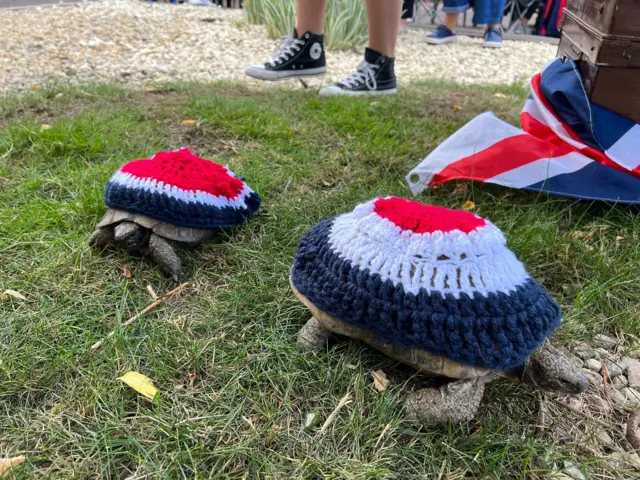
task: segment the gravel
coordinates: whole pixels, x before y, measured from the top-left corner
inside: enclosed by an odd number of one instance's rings
[[[263,62],[270,58],[276,43],[267,38],[265,27],[244,23],[242,12],[235,10],[147,3],[139,0],[105,0],[61,7],[4,11],[0,29],[0,92],[32,88],[51,82],[80,83],[112,81],[129,85],[182,80],[199,81],[228,80],[259,84],[243,75],[246,64]],[[423,31],[411,30],[400,36],[397,50],[396,73],[401,84],[427,78],[433,78],[471,84],[523,84],[555,55],[556,47],[543,43],[505,41],[505,47],[499,51],[480,48],[481,39],[461,37],[457,44],[436,47],[425,44]],[[329,76],[313,82],[314,87],[343,78],[353,71],[362,58],[362,51],[327,52]],[[297,86],[297,82],[285,82]]]

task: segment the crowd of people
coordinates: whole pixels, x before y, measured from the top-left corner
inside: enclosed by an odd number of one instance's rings
[[[346,95],[351,96],[396,94],[397,90],[394,67],[396,42],[399,30],[404,27],[414,11],[415,0],[366,0],[369,31],[368,45],[364,53],[364,59],[353,74],[338,83],[322,88],[319,95],[326,96]],[[297,0],[296,23],[292,36],[286,39],[275,57],[266,63],[248,66],[245,74],[258,79],[272,81],[321,76],[326,74],[326,61],[324,45],[324,28],[327,0]],[[501,22],[506,0],[476,0],[473,24],[487,25],[483,46],[497,48],[502,46],[502,33]],[[457,37],[455,33],[459,14],[470,8],[469,0],[444,0],[445,21],[434,32],[426,36],[426,41],[435,46],[455,41]]]

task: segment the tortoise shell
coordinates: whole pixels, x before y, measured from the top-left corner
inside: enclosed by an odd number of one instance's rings
[[[143,215],[129,212],[121,209],[109,208],[102,219],[96,226],[101,228],[127,221],[135,223],[151,230],[158,235],[167,239],[193,246],[209,239],[214,234],[213,230],[191,228],[178,226],[167,222]]]
[[[337,334],[356,339],[362,341],[392,358],[415,368],[428,375],[435,376],[445,376],[450,378],[465,379],[481,377],[490,373],[490,369],[462,364],[448,358],[436,355],[424,350],[411,348],[380,342],[373,333],[347,323],[332,316],[316,307],[310,300],[297,290],[294,284],[290,281],[294,293],[299,300],[305,305],[324,328]]]

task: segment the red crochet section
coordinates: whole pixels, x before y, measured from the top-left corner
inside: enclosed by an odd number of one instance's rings
[[[200,158],[193,154],[186,148],[175,151],[165,152],[159,152],[151,159],[145,159],[133,161],[126,164],[121,168],[122,172],[130,174],[140,179],[153,179],[178,188],[185,191],[201,191],[217,196],[222,196],[233,200],[242,192],[244,185],[242,181],[228,174],[226,169],[222,165]]]
[[[486,225],[485,221],[470,213],[441,207],[423,204],[396,197],[392,197],[384,199],[378,199],[375,203],[374,211],[379,216],[389,220],[403,230],[408,230],[418,234],[435,232],[439,231],[444,233],[459,230],[467,234]]]

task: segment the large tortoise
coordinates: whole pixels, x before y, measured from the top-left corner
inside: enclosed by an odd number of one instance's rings
[[[450,421],[463,422],[473,417],[482,399],[485,384],[498,377],[517,379],[540,390],[568,394],[582,393],[588,386],[588,379],[566,354],[551,345],[547,338],[560,323],[560,310],[544,289],[531,278],[506,245],[502,233],[491,223],[472,214],[434,207],[393,197],[371,201],[357,207],[353,212],[322,222],[311,230],[302,240],[292,269],[291,284],[296,296],[314,315],[298,333],[298,344],[306,351],[317,352],[325,348],[330,335],[334,333],[363,341],[393,358],[416,368],[425,374],[451,379],[439,388],[425,388],[409,394],[405,400],[406,415],[429,425]]]
[[[179,282],[181,274],[181,261],[175,250],[176,247],[194,247],[210,238],[218,231],[242,224],[260,207],[260,197],[244,181],[236,177],[228,168],[196,156],[185,148],[169,152],[159,152],[150,159],[132,161],[121,167],[106,184],[104,199],[109,208],[90,239],[90,245],[96,248],[118,247],[133,253],[139,253],[150,257],[160,266],[165,274]]]

